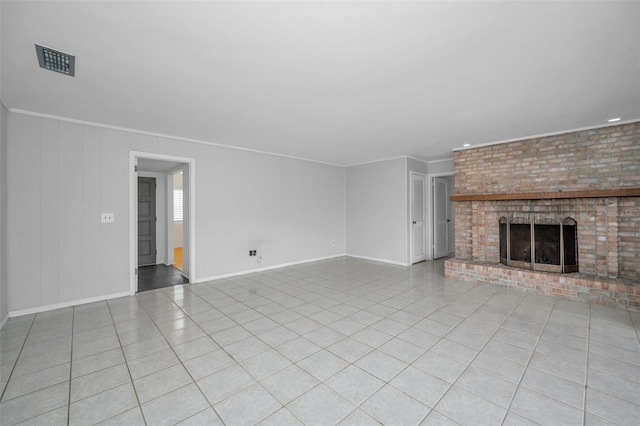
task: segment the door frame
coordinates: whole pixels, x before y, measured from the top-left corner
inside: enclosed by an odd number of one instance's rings
[[[434,230],[434,222],[435,218],[433,212],[433,197],[434,193],[433,188],[434,183],[433,180],[434,177],[445,177],[454,176],[454,172],[443,172],[439,173],[427,174],[427,198],[429,205],[426,212],[427,214],[427,224],[426,228],[427,238],[427,260],[434,260],[434,243],[433,239],[434,235],[433,228]]]
[[[411,171],[409,175],[409,217],[409,265],[414,264],[414,235],[412,226],[414,197],[414,187],[413,189],[414,176],[422,177],[424,179],[423,192],[423,210],[424,220],[423,231],[424,229],[423,241],[425,257],[425,261],[429,259],[429,254],[427,248],[427,230],[429,222],[428,223],[427,206],[428,206],[427,199],[427,186],[430,184],[426,174],[418,172]]]
[[[132,295],[136,293],[138,287],[137,276],[136,272],[138,267],[137,260],[138,245],[137,240],[137,173],[136,168],[137,164],[137,160],[141,158],[153,160],[161,160],[182,163],[186,165],[184,170],[188,170],[189,176],[188,197],[189,195],[188,215],[189,225],[188,229],[189,243],[188,247],[189,253],[189,283],[196,283],[196,254],[195,250],[196,244],[195,219],[196,171],[194,158],[183,157],[138,151],[130,151],[129,172],[129,235],[130,269],[129,274],[130,280],[129,293]]]

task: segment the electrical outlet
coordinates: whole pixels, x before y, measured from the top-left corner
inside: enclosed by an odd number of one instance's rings
[[[101,216],[101,223],[113,223],[114,221],[114,214],[112,213],[102,213]]]
[[[336,243],[335,240],[332,240],[331,243],[332,246],[335,246]]]
[[[257,250],[250,250],[249,252],[249,256],[256,256],[257,254]]]

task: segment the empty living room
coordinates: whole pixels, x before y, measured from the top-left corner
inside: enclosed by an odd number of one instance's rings
[[[637,425],[640,418],[640,1],[86,1],[0,0],[0,425],[390,425]]]

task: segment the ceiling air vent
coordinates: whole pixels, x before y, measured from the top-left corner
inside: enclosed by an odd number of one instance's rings
[[[40,67],[74,77],[75,69],[75,56],[70,55],[53,49],[35,44]]]

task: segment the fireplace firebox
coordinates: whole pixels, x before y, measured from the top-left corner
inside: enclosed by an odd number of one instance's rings
[[[524,269],[549,272],[563,273],[578,272],[577,222],[569,217],[559,220],[540,218],[533,220],[521,217],[514,217],[509,220],[503,216],[499,221],[499,236],[500,262],[508,266]]]

